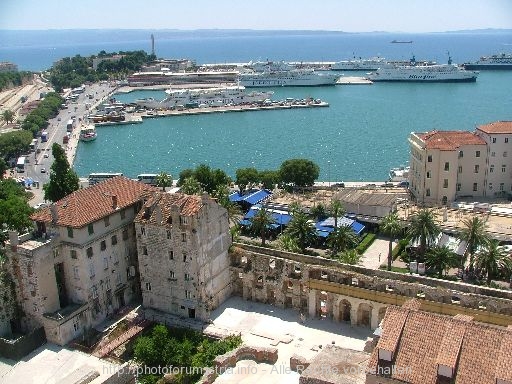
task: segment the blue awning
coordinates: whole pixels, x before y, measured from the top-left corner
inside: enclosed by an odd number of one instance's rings
[[[245,196],[242,200],[252,205],[257,204],[264,200],[273,193],[267,190],[259,190],[249,195]]]
[[[322,231],[317,231],[317,236],[321,237],[326,238],[329,236],[330,232]]]
[[[338,227],[345,226],[350,226],[356,235],[360,235],[363,230],[366,229],[364,225],[356,221],[346,217],[339,217],[337,223]],[[334,219],[335,218],[331,217],[323,221],[316,223],[315,226],[319,232],[329,233],[334,231]],[[318,236],[327,237],[322,234]]]
[[[351,225],[351,227],[356,234],[356,235],[360,235],[361,233],[365,228],[366,227],[362,224],[356,221],[354,221]]]
[[[230,202],[237,202],[243,200],[243,195],[238,192],[235,192],[231,194],[230,193],[229,198]]]

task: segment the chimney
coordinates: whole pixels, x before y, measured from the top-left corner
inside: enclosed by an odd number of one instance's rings
[[[112,208],[113,210],[117,210],[118,208],[118,200],[117,195],[113,195],[111,196],[112,200]]]
[[[53,224],[57,224],[58,218],[58,208],[56,204],[55,203],[51,205],[50,208],[52,218],[52,222]]]

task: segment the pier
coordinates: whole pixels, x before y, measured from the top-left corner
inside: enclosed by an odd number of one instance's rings
[[[348,76],[347,77],[343,76],[337,80],[336,84],[343,85],[370,85],[374,83],[370,80],[364,77]]]

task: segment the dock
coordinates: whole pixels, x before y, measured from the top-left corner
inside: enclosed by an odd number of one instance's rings
[[[345,85],[370,85],[374,83],[370,80],[364,77],[360,77],[352,76],[348,77],[342,76],[337,80],[336,84]]]

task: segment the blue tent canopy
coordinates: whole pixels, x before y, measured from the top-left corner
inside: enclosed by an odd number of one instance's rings
[[[254,205],[259,203],[269,197],[273,193],[267,190],[264,189],[260,190],[252,191],[246,194],[241,194],[237,192],[232,193],[229,197],[230,202],[239,202],[246,203],[250,205]]]

